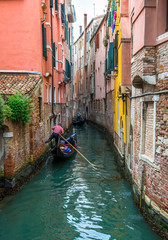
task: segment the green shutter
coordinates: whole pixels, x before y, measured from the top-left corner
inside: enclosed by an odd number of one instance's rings
[[[46,61],[47,59],[47,54],[46,41],[46,28],[44,26],[44,22],[42,25],[42,40],[43,52],[43,56],[45,59]]]
[[[111,14],[112,16],[111,12],[109,12],[108,21],[108,27],[111,27],[112,23]]]
[[[53,8],[53,0],[50,0],[50,8]]]
[[[55,11],[58,11],[58,0],[55,0]]]
[[[110,71],[114,71],[114,46],[113,42],[110,42],[110,46],[108,54],[108,70]]]
[[[70,50],[70,27],[68,30],[68,38],[69,48]]]
[[[52,45],[52,62],[54,68],[55,66],[55,41]]]
[[[65,9],[64,4],[61,4],[61,19],[62,23],[65,23]]]
[[[118,30],[116,34],[115,33],[114,47],[114,67],[118,67]]]
[[[71,66],[68,60],[66,58],[66,76],[70,79],[68,79],[70,82],[71,78]]]
[[[106,76],[107,74],[107,59],[105,59],[105,80],[107,80]]]

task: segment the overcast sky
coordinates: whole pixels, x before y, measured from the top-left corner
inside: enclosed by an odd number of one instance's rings
[[[84,13],[88,14],[87,15],[87,23],[89,23],[94,16],[94,3],[95,5],[95,16],[101,15],[105,13],[106,12],[102,11],[106,9],[105,5],[107,5],[108,1],[106,0],[72,0],[72,4],[74,5],[76,13],[77,21],[73,24],[74,30],[74,40],[76,40],[79,36],[79,26],[82,25],[82,31],[83,29]]]

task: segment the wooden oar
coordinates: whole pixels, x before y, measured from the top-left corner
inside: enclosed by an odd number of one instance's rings
[[[60,134],[59,133],[60,137],[61,137],[75,150],[88,162],[93,166],[98,168],[102,168],[100,166],[93,164],[81,153],[79,153],[81,152],[77,149],[69,142]]]

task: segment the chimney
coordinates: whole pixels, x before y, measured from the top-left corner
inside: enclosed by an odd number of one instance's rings
[[[87,26],[87,14],[84,14],[84,32]]]
[[[79,26],[79,33],[81,36],[82,32],[82,26]]]

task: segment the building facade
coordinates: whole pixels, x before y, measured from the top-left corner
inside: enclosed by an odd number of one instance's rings
[[[168,159],[168,123],[167,119],[168,115],[168,83],[167,76],[168,60],[167,56],[168,46],[168,27],[167,23],[168,15],[167,6],[167,1],[140,1],[138,4],[137,1],[131,1],[130,10],[130,15],[132,36],[131,40],[132,44],[131,61],[131,80],[132,84],[131,107],[131,128],[132,130],[130,135],[132,140],[131,161],[128,167],[132,175],[135,185],[134,187],[143,193],[143,198],[146,206],[154,212],[155,217],[158,216],[166,223],[168,219],[167,182],[165,178],[167,169],[166,163]]]
[[[157,225],[159,231],[165,237],[167,233],[166,229],[168,225],[168,203],[167,198],[168,194],[167,189],[168,184],[166,178],[167,174],[168,146],[168,60],[167,56],[168,48],[168,4],[167,0],[160,1],[158,0],[122,0],[118,1],[112,0],[108,1],[107,13],[105,17],[93,33],[90,42],[90,50],[88,72],[88,85],[82,85],[83,91],[81,100],[86,96],[84,103],[88,102],[88,119],[100,125],[105,128],[111,133],[115,147],[120,157],[122,163],[131,181],[134,196],[141,210],[151,219],[153,224]],[[79,75],[76,79],[76,85],[80,85],[84,78]],[[77,99],[80,99],[80,94],[76,93]],[[88,88],[88,94],[84,95],[84,93]],[[83,110],[80,103],[78,108]],[[80,39],[84,38],[84,33]]]
[[[0,177],[11,180],[21,171],[35,162],[46,150],[45,140],[49,137],[53,125],[61,121],[64,128],[68,127],[72,121],[72,114],[67,122],[66,99],[67,84],[71,84],[71,64],[70,53],[72,37],[72,24],[75,20],[75,11],[71,1],[55,0],[31,1],[1,1],[0,4],[3,13],[0,18],[1,19],[0,30],[4,34],[0,39],[1,48],[0,46],[0,93],[6,101],[7,96],[14,94],[19,91],[23,94],[31,95],[34,106],[31,123],[24,125],[20,122],[14,124],[8,119],[1,128],[0,141]],[[12,17],[9,16],[13,13]]]

